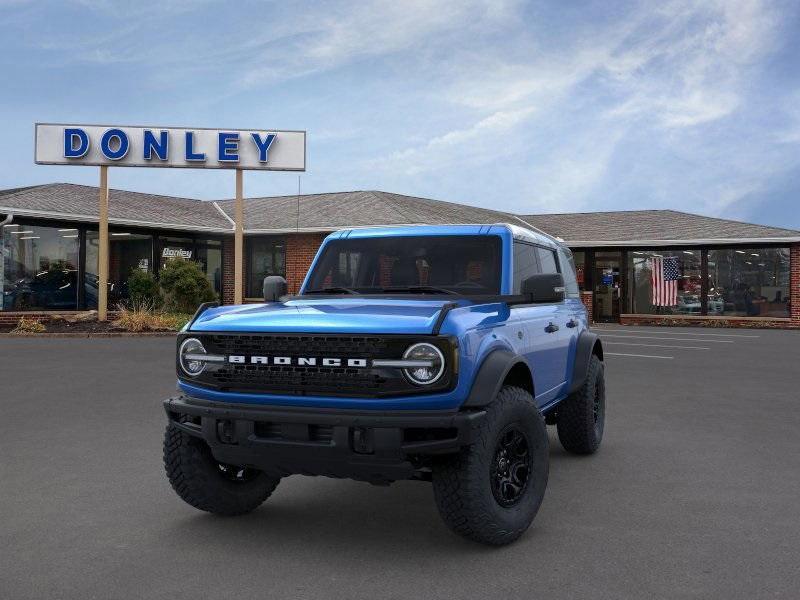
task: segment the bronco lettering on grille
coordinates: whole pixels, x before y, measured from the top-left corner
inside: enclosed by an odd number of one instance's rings
[[[317,366],[328,367],[337,367],[364,368],[368,367],[368,363],[367,359],[359,358],[351,358],[345,359],[328,357],[324,358],[311,357],[262,356],[228,355],[227,362],[231,364],[256,364],[280,366],[306,366],[313,367]]]

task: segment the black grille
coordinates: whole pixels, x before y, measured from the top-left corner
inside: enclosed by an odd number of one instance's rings
[[[449,371],[433,386],[422,388],[409,382],[400,369],[394,368],[309,366],[250,364],[226,364],[209,364],[204,372],[196,378],[186,378],[179,369],[178,375],[192,383],[214,388],[222,391],[274,393],[296,395],[324,395],[362,397],[370,397],[439,391],[451,385]],[[320,366],[323,358],[340,358],[345,365],[348,359],[399,359],[410,344],[422,341],[437,343],[446,358],[453,355],[448,339],[419,336],[343,336],[313,335],[205,334],[190,334],[200,339],[209,354],[251,356],[316,357]]]

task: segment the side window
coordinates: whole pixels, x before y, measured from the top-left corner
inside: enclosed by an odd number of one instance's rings
[[[520,242],[514,242],[513,247],[513,287],[512,294],[521,294],[521,284],[523,280],[530,276],[541,272],[535,246]]]
[[[579,286],[577,280],[575,265],[571,251],[562,248],[559,253],[565,285],[566,296],[572,298],[580,298]]]
[[[542,273],[559,273],[558,266],[554,250],[540,247],[536,247]]]

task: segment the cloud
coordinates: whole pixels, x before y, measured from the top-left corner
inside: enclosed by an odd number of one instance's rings
[[[367,186],[530,212],[667,207],[721,214],[745,214],[747,203],[769,203],[773,180],[797,181],[786,173],[800,172],[800,88],[796,61],[799,6],[786,0],[690,0],[594,2],[456,0],[392,2],[240,2],[235,10],[221,3],[185,0],[120,4],[105,0],[85,0],[81,3],[27,4],[5,10],[0,39],[8,92],[3,99],[7,122],[39,119],[26,104],[41,112],[59,85],[73,85],[80,100],[59,102],[53,111],[115,114],[122,109],[150,122],[163,116],[193,124],[260,122],[309,130],[310,171],[303,179],[304,189],[319,191]],[[187,173],[184,185],[215,197],[228,194],[227,184],[199,187]],[[119,94],[118,104],[92,104],[111,89]]]
[[[609,169],[620,169],[618,158],[638,149],[633,163],[654,161],[656,151],[674,156],[668,162],[683,164],[689,173],[695,167],[685,161],[697,160],[697,166],[725,179],[725,185],[716,185],[697,173],[715,200],[700,202],[707,210],[720,215],[738,200],[757,191],[759,178],[775,169],[755,153],[747,153],[748,161],[731,154],[737,144],[716,129],[715,124],[752,110],[752,82],[766,58],[779,47],[781,11],[773,5],[757,0],[736,2],[669,2],[654,10],[652,5],[642,5],[619,19],[577,27],[575,37],[560,38],[556,44],[543,44],[536,26],[525,32],[511,30],[505,41],[479,55],[455,50],[448,63],[450,75],[443,98],[456,112],[460,106],[467,123],[434,135],[408,149],[371,162],[387,171],[405,175],[480,167],[487,171],[510,159],[518,164],[515,194],[506,194],[505,205],[514,208],[534,207],[538,210],[581,210],[616,200],[597,195],[618,184]],[[660,190],[653,189],[636,200],[646,203],[662,198]],[[665,180],[667,202],[680,203]],[[766,136],[743,132],[758,146]],[[633,185],[632,176],[623,170],[616,178]],[[635,181],[637,187],[647,189],[651,181]],[[647,174],[659,167],[636,167]],[[648,133],[658,142],[646,147]],[[721,161],[711,168],[699,161]],[[685,179],[687,173],[666,173]],[[512,53],[524,57],[509,61]]]
[[[373,166],[389,164],[407,174],[412,175],[428,171],[436,171],[456,161],[462,166],[479,163],[488,159],[497,159],[498,155],[497,136],[507,133],[528,119],[534,112],[533,107],[509,111],[499,111],[481,120],[468,128],[453,130],[429,140],[421,146],[408,148],[394,153],[387,158],[374,162]]]
[[[457,39],[463,39],[464,32],[475,29],[479,23],[484,27],[505,23],[511,19],[516,2],[483,0],[442,0],[436,3],[425,0],[405,0],[401,2],[388,2],[380,0],[370,0],[359,3],[356,11],[350,3],[334,4],[331,10],[318,12],[297,20],[293,31],[282,38],[283,49],[271,41],[260,45],[267,51],[264,59],[254,64],[241,75],[240,82],[245,88],[326,71],[364,58],[411,52],[423,45],[430,47],[433,40],[440,36],[446,41],[453,34],[460,34]]]

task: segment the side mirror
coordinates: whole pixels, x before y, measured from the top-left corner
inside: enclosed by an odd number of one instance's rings
[[[531,297],[533,303],[554,303],[563,301],[565,297],[565,291],[563,275],[559,273],[534,274],[522,281],[521,290],[522,294]]]
[[[283,296],[287,295],[287,283],[285,278],[281,276],[268,276],[264,278],[263,285],[263,294],[266,302],[277,302]]]

